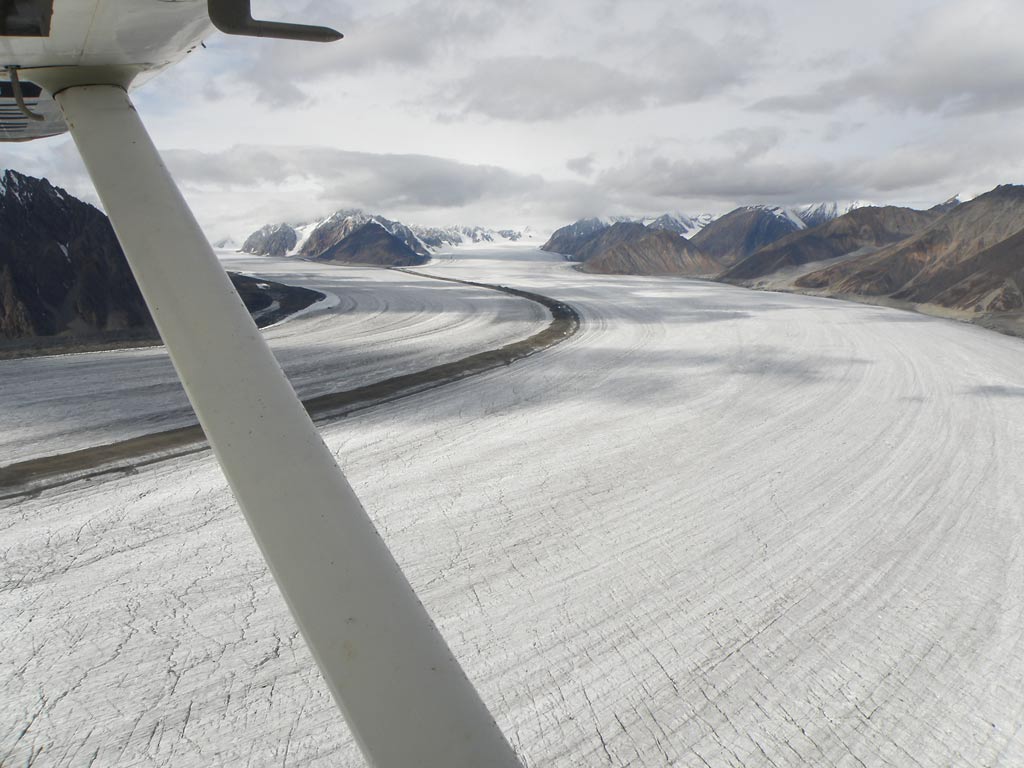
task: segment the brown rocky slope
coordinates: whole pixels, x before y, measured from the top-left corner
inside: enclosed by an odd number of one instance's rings
[[[959,206],[941,216],[916,235],[872,253],[803,276],[796,280],[796,287],[824,290],[829,293],[874,296],[891,296],[896,299],[915,300],[919,288],[943,281],[943,274],[954,273],[966,277],[964,271],[972,258],[1007,239],[1024,229],[1024,186],[1004,185]]]
[[[683,237],[670,231],[651,229],[637,222],[619,222],[597,231],[574,244],[573,253],[567,254],[572,260],[581,262],[581,269],[586,272],[607,274],[706,276],[714,275],[722,269],[717,261],[703,253]]]
[[[719,278],[723,281],[741,283],[754,280],[782,269],[835,258],[869,247],[882,247],[905,239],[920,231],[938,218],[940,214],[900,207],[888,206],[884,207],[861,207],[813,229],[797,231],[760,249],[725,271]]]

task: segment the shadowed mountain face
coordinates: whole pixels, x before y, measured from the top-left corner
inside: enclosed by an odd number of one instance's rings
[[[719,264],[695,247],[683,237],[669,231],[651,229],[635,222],[620,222],[582,237],[577,237],[569,246],[573,252],[567,254],[572,260],[582,262],[582,270],[589,272],[607,274],[664,275],[713,275],[721,269]]]
[[[340,210],[324,220],[300,226],[303,234],[288,224],[267,225],[248,237],[241,250],[257,255],[290,256],[325,261],[342,261],[355,264],[406,266],[420,265],[430,260],[430,248],[441,248],[471,243],[520,240],[524,235],[523,231],[509,229],[492,230],[477,226],[426,227],[410,225],[358,210]],[[377,225],[404,247],[392,243],[375,232],[361,231],[369,224]],[[357,246],[361,243],[372,245],[365,253]],[[344,242],[358,233],[358,237],[351,242]]]
[[[746,258],[756,251],[796,231],[804,229],[805,225],[795,215],[789,216],[783,209],[760,207],[748,207],[735,210],[710,223],[692,238],[691,242],[706,254],[728,268]]]
[[[869,247],[879,247],[900,241],[920,231],[938,218],[940,214],[892,206],[858,208],[816,228],[794,232],[760,249],[725,271],[719,278],[727,282],[744,282],[764,276],[785,268],[835,258]]]
[[[283,257],[297,245],[298,237],[295,229],[285,224],[277,224],[275,225],[268,225],[253,233],[246,239],[241,248],[245,253]]]
[[[648,228],[657,230],[661,229],[685,236],[690,240],[698,232],[714,220],[714,216],[705,213],[694,216],[680,213],[674,214],[664,214],[645,224]]]
[[[250,254],[280,257],[291,256],[324,261],[326,253],[369,223],[374,222],[404,244],[418,259],[402,265],[426,264],[430,257],[430,250],[462,245],[468,243],[515,241],[533,237],[529,229],[522,230],[508,229],[494,230],[478,226],[452,226],[438,227],[410,225],[356,209],[338,211],[325,219],[295,226],[284,223],[267,225],[252,233],[240,249]],[[380,253],[367,253],[365,260],[352,243],[336,252],[344,252],[349,263],[380,264]]]
[[[74,198],[45,180],[31,178],[8,169],[0,179],[0,337],[8,339],[59,334],[63,332],[89,333],[152,326],[148,312],[106,216],[95,208]]]
[[[407,225],[377,216],[372,216],[359,211],[340,211],[317,226],[297,252],[300,257],[312,259],[378,265],[387,261],[381,248],[386,248],[391,254],[390,258],[397,260],[394,265],[405,266],[423,264],[429,260],[429,252],[426,246]],[[402,245],[405,249],[383,244],[387,241],[374,231],[372,235],[362,231],[372,223],[375,230],[381,230]],[[374,247],[363,254],[356,246],[360,243],[372,243]],[[356,240],[345,245],[345,240],[359,232],[363,233]]]
[[[355,229],[334,244],[319,252],[316,260],[343,263],[355,263],[379,266],[412,266],[425,263],[428,259],[415,252],[402,240],[392,234],[376,221],[371,221]]]
[[[577,249],[601,232],[609,228],[609,224],[597,218],[589,218],[580,220],[555,231],[548,240],[541,246],[541,250],[572,256],[576,254]]]
[[[45,181],[7,170],[0,177],[0,340],[11,354],[31,351],[36,339],[49,350],[79,342],[98,345],[108,342],[146,341],[157,338],[156,330],[137,285],[106,215]],[[233,274],[229,276],[250,312],[259,315],[259,323],[265,324],[311,304],[322,296],[316,292]]]
[[[653,219],[621,217],[582,219],[555,231],[545,244],[541,246],[541,250],[569,255],[574,255],[578,249],[585,246],[593,237],[617,224],[627,223],[645,226],[649,230],[661,230],[688,238],[715,219],[707,213],[694,216],[680,213],[666,213]]]
[[[974,258],[1024,229],[1024,187],[1005,185],[952,209],[914,236],[867,255],[853,258],[829,268],[813,272],[798,279],[796,285],[840,294],[885,295],[912,301],[924,301],[921,296],[932,295],[930,286],[944,285],[954,276],[966,280]],[[1010,248],[985,258],[1004,265],[1014,251]]]
[[[688,221],[681,220],[678,218],[666,214],[656,218],[646,226],[651,229],[658,230],[664,230],[679,235],[685,235],[692,227]]]

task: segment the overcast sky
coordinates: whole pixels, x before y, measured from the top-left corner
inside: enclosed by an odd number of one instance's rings
[[[411,223],[554,227],[587,215],[723,212],[744,203],[798,204],[833,199],[930,206],[957,193],[968,198],[1002,183],[1024,182],[1024,132],[1019,128],[1024,102],[1024,2],[1015,0],[784,0],[770,5],[760,0],[379,0],[375,2],[254,0],[256,17],[329,24],[346,33],[343,41],[328,45],[211,36],[204,48],[133,93],[139,110],[211,238],[243,237],[265,222],[309,220],[342,207],[359,207]],[[1,146],[0,164],[41,176],[95,202],[94,194],[68,138]]]

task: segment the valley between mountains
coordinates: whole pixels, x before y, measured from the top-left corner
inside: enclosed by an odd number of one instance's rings
[[[570,340],[506,367],[326,423],[321,431],[456,654],[527,766],[630,765],[849,766],[1010,766],[1024,763],[1024,621],[1018,587],[1023,581],[1024,344],[979,328],[880,307],[677,278],[587,274],[553,253],[514,243],[460,247],[419,268],[434,275],[512,286],[566,301],[581,313],[582,327]],[[331,701],[210,454],[201,452],[0,502],[1,669],[0,763],[44,766],[266,764],[360,766],[362,758]],[[351,375],[376,376],[525,337],[549,320],[533,302],[393,272],[234,255],[228,265],[338,297],[266,332],[300,388],[324,389]],[[2,413],[18,411],[4,455],[43,455],[73,440],[115,439],[159,422],[157,403],[174,403],[173,371],[149,349],[0,362]],[[137,378],[147,386],[125,393],[120,383]]]

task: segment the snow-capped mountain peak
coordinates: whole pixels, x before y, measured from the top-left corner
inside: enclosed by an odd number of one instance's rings
[[[764,205],[756,205],[749,208],[751,210],[760,210],[770,214],[781,220],[788,221],[797,230],[801,230],[806,229],[808,225],[796,210],[782,206]]]
[[[796,213],[805,224],[809,227],[819,226],[859,208],[868,207],[875,204],[862,200],[856,200],[847,202],[831,201],[808,204],[797,209]]]
[[[713,215],[705,213],[693,216],[683,213],[666,213],[644,224],[652,229],[660,229],[675,232],[689,239],[715,219]]]

